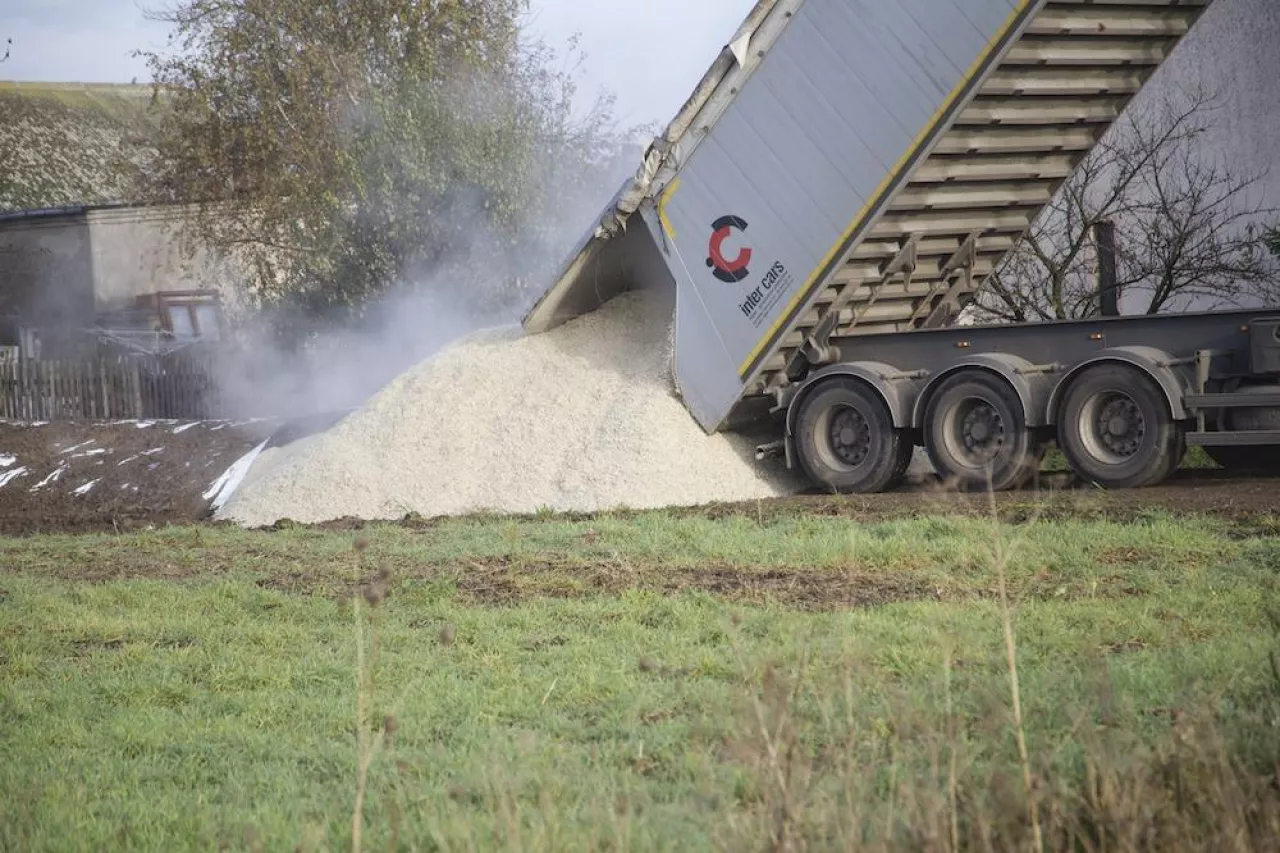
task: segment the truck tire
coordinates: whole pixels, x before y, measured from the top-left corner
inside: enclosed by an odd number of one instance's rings
[[[1173,474],[1185,454],[1185,433],[1183,425],[1173,420],[1165,394],[1158,384],[1142,370],[1125,365],[1107,364],[1088,369],[1072,381],[1063,400],[1058,419],[1059,445],[1072,469],[1084,480],[1109,489],[1140,488],[1158,484]]]
[[[985,490],[1004,491],[1022,486],[1037,472],[1045,452],[1045,443],[1027,427],[1023,405],[1015,390],[1004,380],[985,371],[965,370],[945,380],[930,396],[924,414],[925,445],[932,463],[943,482],[966,491]]]
[[[796,449],[802,468],[814,484],[838,493],[873,493],[885,491],[900,482],[906,471],[904,460],[910,461],[904,446],[909,444],[902,431],[895,429],[889,408],[874,391],[856,380],[842,377],[827,382],[812,390],[803,401],[796,420]]]

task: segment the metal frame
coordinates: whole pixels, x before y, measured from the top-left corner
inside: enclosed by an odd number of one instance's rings
[[[832,376],[853,376],[876,390],[888,405],[896,428],[920,430],[930,394],[944,379],[966,369],[984,370],[1008,382],[1022,402],[1029,428],[1056,427],[1060,401],[1073,379],[1095,365],[1122,363],[1135,367],[1151,377],[1163,391],[1173,419],[1193,425],[1187,436],[1188,446],[1280,446],[1280,431],[1213,431],[1209,416],[1215,411],[1236,408],[1280,408],[1280,374],[1252,373],[1254,327],[1273,325],[1280,317],[1279,309],[1135,317],[1111,317],[1049,323],[926,330],[881,336],[835,338],[832,343],[845,360],[812,373],[801,384],[778,390],[779,410],[786,410],[784,446],[789,464],[793,464],[793,436],[796,414],[807,395]],[[1233,393],[1221,389],[1243,380],[1270,382],[1277,386],[1275,393]]]
[[[1186,438],[1188,446],[1210,447],[1263,446],[1280,445],[1280,431],[1221,431],[1219,432],[1205,432],[1189,433]]]
[[[823,331],[832,314],[824,305],[858,292],[854,312],[845,311],[836,336],[873,335],[941,328],[953,322],[1057,190],[1192,27],[1213,0],[1144,0],[1140,3],[1095,3],[1090,0],[1036,2],[1028,21],[982,75],[963,108],[928,146],[880,215],[801,316],[764,361],[749,389],[774,390],[790,381],[813,333]],[[859,267],[889,261],[908,238],[917,246],[914,282],[929,285],[922,293],[908,288],[888,298],[882,293],[883,280],[859,278]]]

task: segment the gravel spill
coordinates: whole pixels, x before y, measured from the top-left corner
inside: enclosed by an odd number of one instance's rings
[[[463,339],[393,381],[363,408],[322,434],[263,452],[217,516],[249,526],[266,526],[283,519],[310,524],[343,518],[394,519],[413,513],[428,517],[483,512],[518,513],[688,506],[782,496],[802,487],[780,462],[756,462],[753,443],[739,436],[706,436],[674,394],[670,372],[671,304],[663,293],[627,293],[599,310],[543,335],[524,336],[520,329],[488,330]]]

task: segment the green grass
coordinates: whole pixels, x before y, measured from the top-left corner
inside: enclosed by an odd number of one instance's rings
[[[1221,467],[1212,459],[1203,447],[1191,447],[1187,451],[1179,467],[1182,471],[1203,471],[1217,469]],[[1047,473],[1066,472],[1071,471],[1065,456],[1055,443],[1047,450],[1040,470]]]
[[[1214,820],[1264,850],[1267,822],[1280,816],[1274,789],[1258,782],[1279,757],[1280,679],[1268,657],[1280,645],[1269,618],[1280,599],[1280,542],[1221,523],[1156,514],[1127,523],[1070,519],[1001,526],[1016,622],[1022,706],[1036,793],[1021,789],[990,521],[939,517],[868,524],[793,515],[767,521],[658,513],[580,520],[460,520],[421,530],[381,525],[357,534],[294,528],[268,534],[199,527],[122,536],[44,537],[0,542],[0,850],[350,849],[358,741],[387,736],[369,771],[365,850],[836,849],[948,849],[948,832],[975,844],[992,832],[994,849],[1025,849],[1031,800],[1052,844],[1109,831],[1116,850],[1135,826],[1187,845]],[[358,726],[354,607],[373,621],[369,726]],[[1230,822],[1222,810],[1237,795],[1264,805]],[[390,571],[385,601],[376,576]]]

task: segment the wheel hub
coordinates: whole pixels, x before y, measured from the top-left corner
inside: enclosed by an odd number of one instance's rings
[[[841,463],[855,468],[866,461],[871,451],[871,429],[865,417],[856,409],[845,407],[832,414],[829,430],[829,436],[832,452]]]
[[[1107,402],[1101,409],[1097,417],[1096,428],[1099,441],[1108,452],[1122,458],[1129,458],[1139,452],[1146,434],[1146,423],[1139,406],[1132,400],[1127,397],[1117,397]]]
[[[1005,443],[1006,430],[1003,418],[995,408],[983,401],[975,401],[962,418],[959,425],[960,439],[966,455],[973,461],[980,465],[990,462],[999,454]]]

